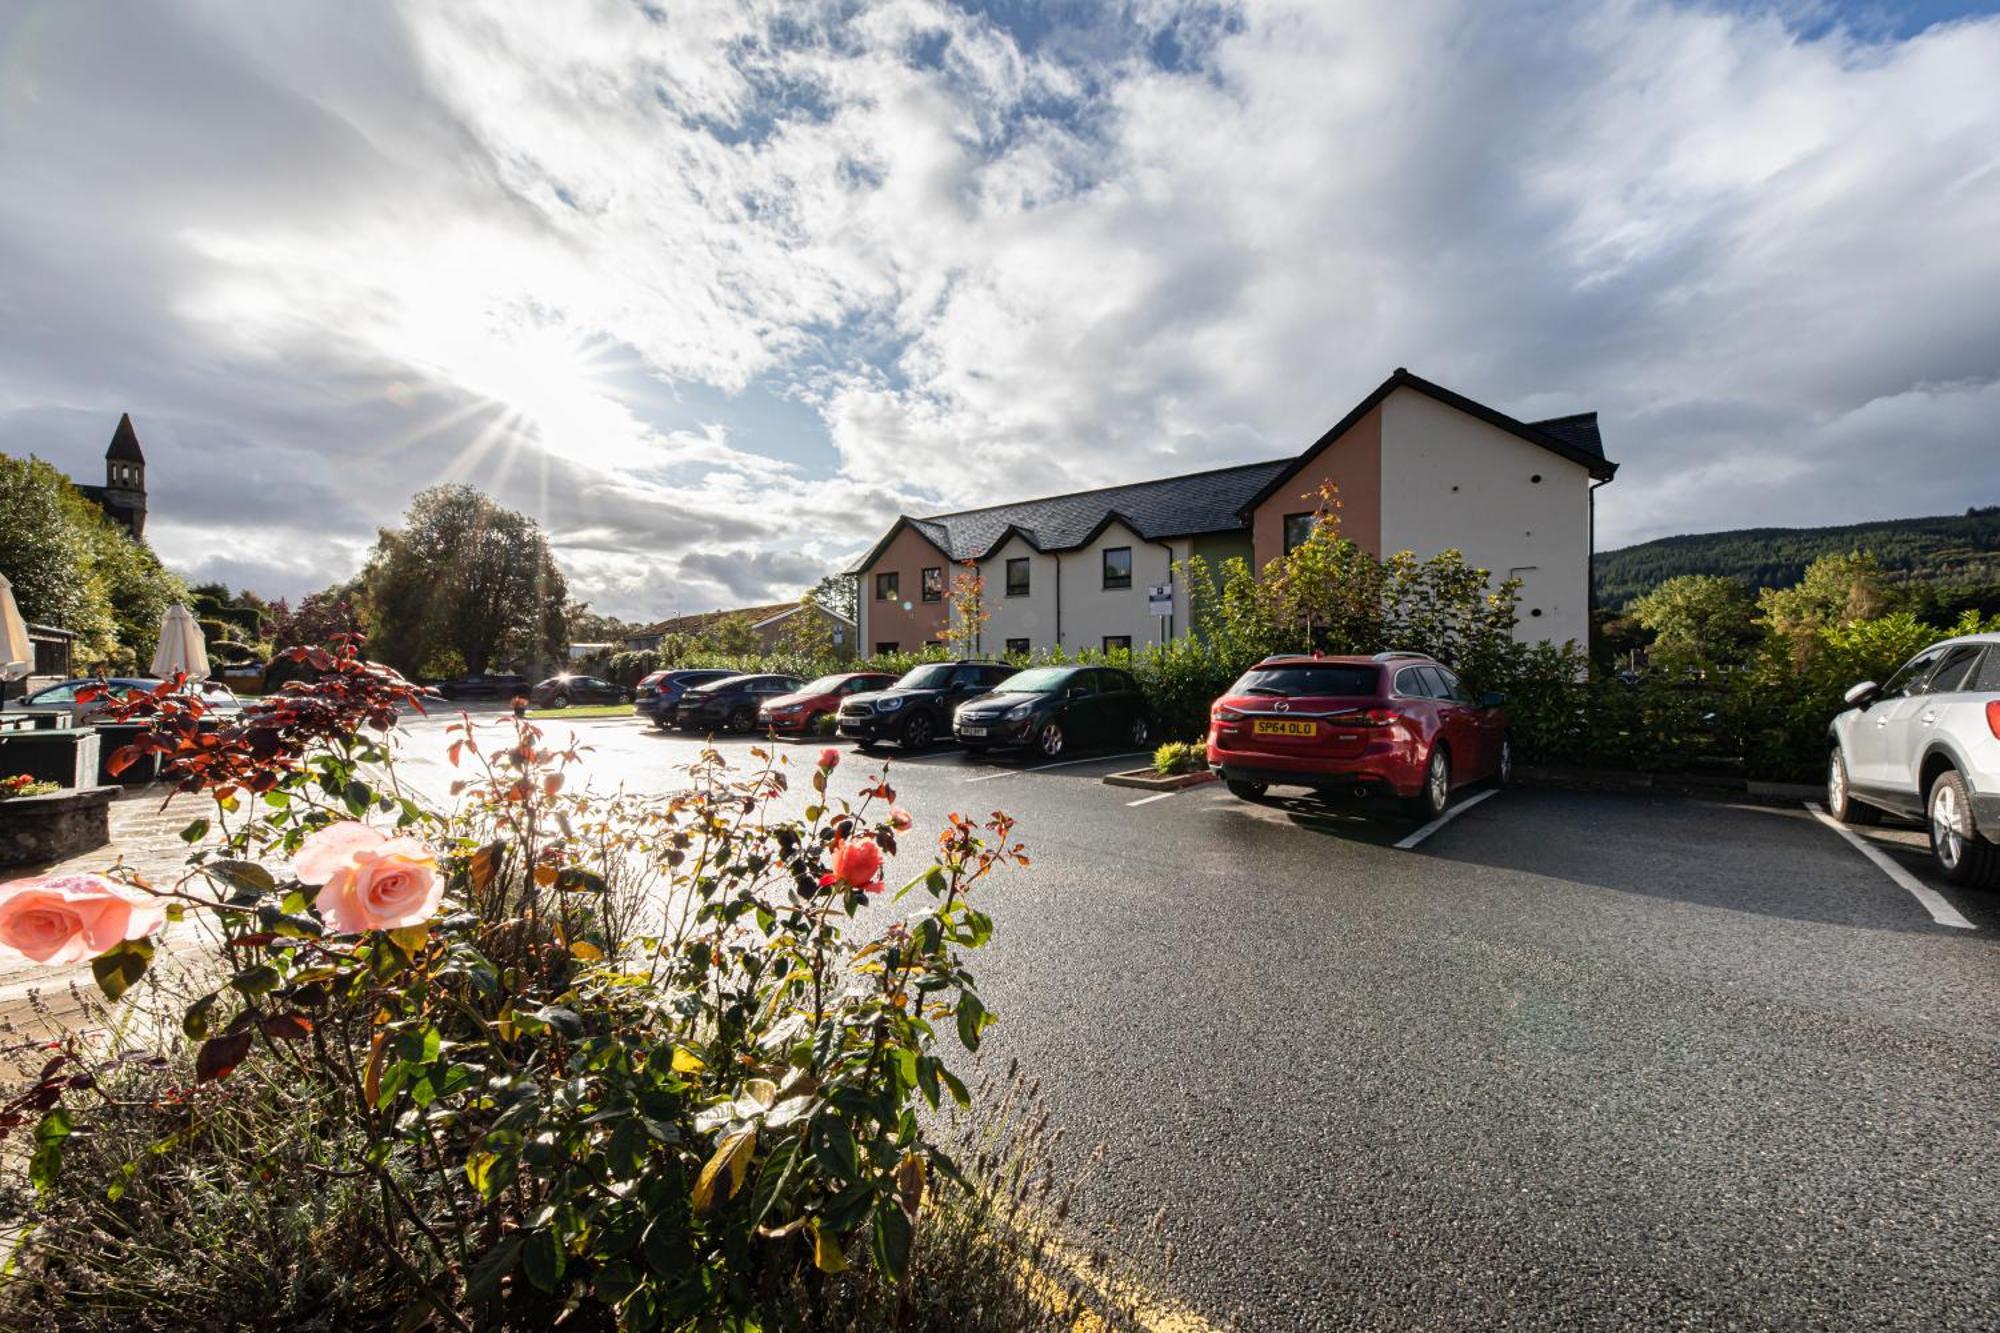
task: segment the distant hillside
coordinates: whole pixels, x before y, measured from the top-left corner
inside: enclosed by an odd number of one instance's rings
[[[1596,555],[1594,570],[1598,605],[1616,609],[1669,578],[1687,574],[1734,575],[1752,588],[1788,586],[1798,581],[1807,565],[1820,555],[1860,550],[1872,552],[1895,579],[1961,586],[2000,585],[2000,509],[1999,505],[1969,510],[1963,515],[1916,518],[1819,528],[1763,528],[1670,537]]]

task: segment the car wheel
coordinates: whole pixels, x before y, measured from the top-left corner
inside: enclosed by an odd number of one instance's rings
[[[731,730],[741,733],[746,733],[754,730],[756,726],[756,714],[753,708],[746,707],[740,707],[730,714],[728,725]]]
[[[549,706],[556,709],[565,709],[570,706],[571,698],[567,693],[558,693],[551,698]]]
[[[1254,782],[1235,780],[1225,780],[1225,787],[1234,796],[1242,800],[1254,802],[1261,802],[1266,798],[1267,784]]]
[[[1504,787],[1512,782],[1512,760],[1511,739],[1503,735],[1500,746],[1495,773],[1495,786]]]
[[[2000,887],[2000,846],[1985,840],[1974,828],[1968,789],[1959,773],[1950,770],[1939,777],[1931,788],[1928,804],[1929,835],[1934,859],[1945,878],[1953,884],[1981,888]]]
[[[1880,822],[1883,814],[1878,808],[1856,801],[1852,795],[1843,752],[1837,747],[1831,751],[1828,767],[1826,798],[1827,811],[1838,821],[1852,825],[1873,825]]]
[[[1066,741],[1062,728],[1058,722],[1048,721],[1037,734],[1036,746],[1046,758],[1056,759],[1062,754]]]
[[[1147,747],[1151,734],[1149,721],[1145,716],[1141,715],[1134,718],[1130,728],[1128,738],[1131,745],[1134,749],[1143,749]]]
[[[1442,745],[1434,747],[1426,765],[1423,785],[1417,796],[1408,799],[1409,812],[1417,818],[1427,821],[1441,817],[1449,802],[1450,788],[1449,757]]]
[[[906,750],[913,750],[925,748],[931,743],[934,733],[933,723],[928,715],[919,712],[907,720],[902,730],[901,743]]]

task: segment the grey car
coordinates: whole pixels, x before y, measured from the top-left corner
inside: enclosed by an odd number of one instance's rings
[[[2000,887],[2000,634],[1979,634],[1948,639],[1919,652],[1885,683],[1861,682],[1847,692],[1849,706],[1830,726],[1827,798],[1829,812],[1847,824],[1875,824],[1886,812],[1925,821],[1937,869],[1952,883],[1985,888]]]

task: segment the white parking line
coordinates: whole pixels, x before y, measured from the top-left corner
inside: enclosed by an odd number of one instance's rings
[[[1937,924],[1958,929],[1978,929],[1975,925],[1963,916],[1935,891],[1916,879],[1877,848],[1854,833],[1831,816],[1816,803],[1808,802],[1804,806],[1818,820],[1837,833],[1899,886],[1916,898]]]
[[[1017,769],[1010,769],[986,774],[965,780],[969,784],[1014,776],[1020,773],[1037,772],[1083,764],[1149,755],[1151,751],[1116,754],[1099,755],[1065,761],[1060,761]]]
[[[1171,798],[1179,794],[1179,791],[1167,791],[1126,802],[1127,807],[1139,806]]]
[[[1412,850],[1441,828],[1467,810],[1496,794],[1498,790],[1489,788],[1449,808],[1440,816],[1393,845],[1398,850]]]

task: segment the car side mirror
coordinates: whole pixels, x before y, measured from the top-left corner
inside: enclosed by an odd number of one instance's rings
[[[1083,685],[1069,687],[1066,697],[1073,699],[1084,697],[1089,693]]]
[[[1480,697],[1479,706],[1483,708],[1496,708],[1502,706],[1505,702],[1505,697],[1503,693],[1496,691],[1489,691]]]
[[[1865,681],[1852,686],[1844,695],[1845,702],[1854,707],[1865,708],[1879,696],[1880,686],[1872,681]]]

